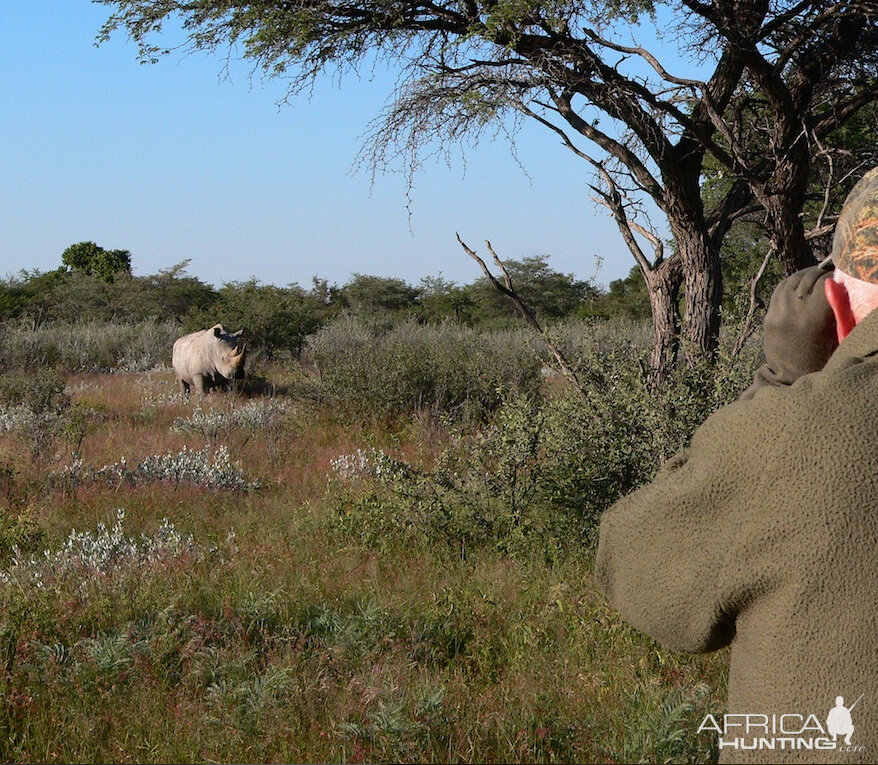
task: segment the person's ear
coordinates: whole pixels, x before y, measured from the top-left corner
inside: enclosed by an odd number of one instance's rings
[[[855,318],[851,309],[849,294],[845,286],[831,278],[827,278],[824,282],[824,289],[827,300],[835,316],[837,336],[839,344],[846,338],[856,324]]]

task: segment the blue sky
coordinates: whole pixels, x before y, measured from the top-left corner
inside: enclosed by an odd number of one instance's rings
[[[248,64],[232,65],[230,81],[221,79],[222,61],[205,55],[173,54],[153,66],[137,64],[135,47],[120,36],[98,48],[93,41],[109,10],[82,0],[3,0],[0,4],[0,174],[0,275],[56,268],[67,245],[89,239],[106,248],[131,250],[135,274],[154,273],[190,258],[189,273],[215,285],[254,278],[264,283],[308,285],[315,274],[342,285],[354,272],[399,277],[413,284],[430,274],[466,284],[481,275],[455,241],[455,232],[481,253],[488,238],[503,258],[548,255],[551,267],[605,284],[627,274],[633,262],[610,219],[589,198],[590,171],[543,128],[526,128],[519,138],[518,156],[527,174],[516,164],[504,139],[485,141],[448,166],[430,161],[415,179],[409,214],[404,176],[390,173],[372,180],[367,169],[355,170],[355,160],[370,120],[378,115],[391,91],[391,77],[320,82],[313,95],[279,107],[283,84],[250,79]]]

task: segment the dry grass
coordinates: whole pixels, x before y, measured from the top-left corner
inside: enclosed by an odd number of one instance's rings
[[[668,653],[626,626],[595,591],[584,550],[551,560],[513,560],[486,549],[461,560],[450,551],[395,545],[371,548],[336,533],[327,500],[329,460],[362,447],[379,446],[411,459],[429,460],[445,436],[433,420],[414,418],[390,429],[349,424],[303,400],[281,397],[288,410],[272,432],[231,428],[221,434],[233,458],[263,488],[245,493],[163,482],[112,485],[102,481],[59,483],[48,478],[72,460],[70,444],[60,437],[46,457],[34,462],[14,434],[0,437],[0,505],[7,516],[27,516],[35,525],[35,549],[59,547],[72,528],[93,530],[125,507],[125,533],[154,535],[165,517],[194,540],[195,552],[163,557],[158,563],[98,576],[84,567],[79,578],[45,576],[44,589],[23,590],[0,584],[0,757],[5,761],[227,762],[292,761],[398,762],[709,761],[716,755],[694,729],[705,713],[721,710],[726,657],[685,657]],[[91,468],[204,446],[192,432],[177,432],[173,424],[196,411],[229,412],[249,401],[226,394],[188,403],[178,401],[170,372],[116,375],[76,375],[67,381],[72,399],[92,412],[78,457]]]

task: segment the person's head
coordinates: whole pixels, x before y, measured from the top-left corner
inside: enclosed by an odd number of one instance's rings
[[[855,186],[846,199],[836,226],[831,257],[835,267],[832,278],[825,281],[826,296],[835,316],[839,343],[843,341],[854,327],[878,306],[878,168],[873,168]]]

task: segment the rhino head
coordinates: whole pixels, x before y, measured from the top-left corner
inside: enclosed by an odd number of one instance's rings
[[[233,333],[227,333],[222,325],[216,325],[213,329],[213,334],[219,341],[220,352],[218,357],[215,361],[217,371],[228,380],[244,378],[244,366],[246,355],[246,343],[239,343],[238,338],[243,334],[243,329]]]

